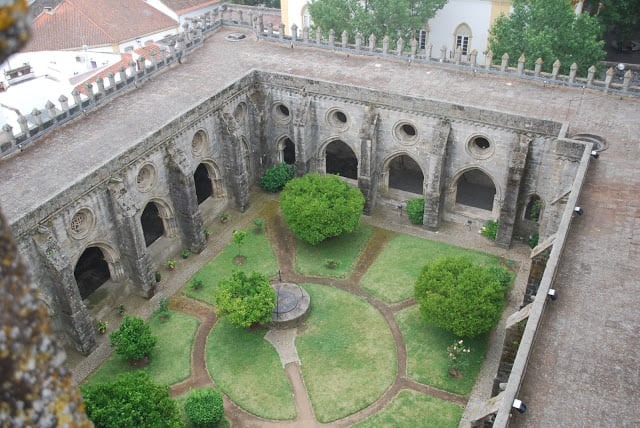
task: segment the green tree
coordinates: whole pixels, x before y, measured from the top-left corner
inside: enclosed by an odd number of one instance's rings
[[[350,186],[335,175],[320,175],[312,173],[291,181],[286,185],[281,195],[281,209],[285,220],[292,231],[298,238],[314,245],[330,237],[338,236],[344,233],[353,231],[358,227],[364,206],[364,198],[359,189]]]
[[[640,1],[636,0],[603,0],[595,1],[590,2],[592,5],[592,13],[604,24],[605,28],[611,29],[618,44],[623,46],[633,39],[640,29]]]
[[[226,318],[232,324],[241,327],[249,327],[255,324],[264,324],[271,321],[271,316],[276,304],[276,292],[271,286],[268,278],[264,275],[253,271],[249,277],[243,271],[234,271],[230,278],[221,280],[215,294],[216,307],[219,315]]]
[[[321,28],[325,34],[332,28],[339,36],[345,29],[349,34],[352,41],[358,31],[367,39],[373,33],[379,42],[387,34],[394,42],[399,37],[403,37],[405,41],[416,36],[418,31],[424,28],[428,20],[434,16],[436,12],[446,4],[447,0],[314,0],[309,5],[309,11],[315,27]]]
[[[258,6],[263,5],[269,8],[280,8],[281,4],[280,0],[231,0],[230,3],[253,6]]]
[[[110,335],[111,346],[115,348],[116,353],[126,358],[129,362],[134,363],[148,356],[156,343],[157,337],[151,334],[149,326],[141,318],[128,315],[126,315],[117,331],[112,332]]]
[[[232,233],[233,241],[237,248],[238,249],[237,256],[241,256],[241,249],[245,241],[247,236],[247,232],[246,231],[238,230],[234,230]]]
[[[498,322],[501,316],[505,301],[506,292],[511,281],[511,275],[499,266],[485,267],[475,264],[465,257],[446,257],[434,261],[424,266],[419,275],[415,287],[415,297],[420,306],[421,313],[426,321],[448,330],[461,337],[473,337],[488,331]]]
[[[82,393],[86,408],[87,414],[97,428],[146,427],[181,427],[178,405],[168,396],[168,387],[155,384],[146,371],[134,371],[134,372],[119,374],[115,380],[81,387]]]
[[[279,192],[283,189],[287,182],[295,177],[295,166],[293,165],[281,163],[283,164],[275,165],[266,170],[260,181],[260,185],[267,191],[275,193]]]
[[[554,61],[559,60],[561,64],[560,72],[568,75],[570,66],[575,62],[578,66],[578,73],[585,76],[589,67],[599,64],[605,56],[603,36],[603,29],[597,19],[587,14],[576,15],[569,0],[513,0],[513,11],[509,16],[501,15],[490,29],[489,48],[494,54],[494,59],[499,63],[504,52],[509,55],[509,66],[516,66],[521,55],[525,56],[525,67],[532,70],[538,57],[542,59],[544,71],[551,72]]]
[[[222,418],[224,413],[223,402],[221,394],[217,391],[211,388],[201,388],[190,391],[184,406],[185,413],[193,428],[215,428]]]

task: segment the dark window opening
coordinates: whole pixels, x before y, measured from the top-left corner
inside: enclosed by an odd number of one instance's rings
[[[290,111],[289,110],[285,105],[281,104],[279,104],[277,108],[279,113],[287,117],[290,115]]]
[[[543,205],[541,198],[537,195],[532,195],[529,199],[529,201],[526,207],[524,217],[529,220],[536,221],[540,219],[541,210]]]
[[[460,35],[456,37],[456,48],[461,50],[461,55],[467,55],[468,53],[469,37],[467,36],[460,36]]]
[[[110,274],[108,264],[104,259],[103,251],[97,247],[88,247],[83,253],[79,259],[74,270],[74,274],[79,290],[82,299],[87,298],[102,285],[110,279]]]
[[[337,174],[343,177],[353,179],[357,179],[358,173],[358,161],[352,149],[345,143],[338,140],[329,144],[326,149],[326,172],[332,174]]]
[[[164,226],[157,207],[155,203],[149,202],[145,208],[141,216],[141,222],[146,246],[149,246],[164,234]]]
[[[484,150],[489,148],[490,147],[490,143],[486,138],[480,137],[478,137],[474,139],[474,144],[480,149]]]
[[[343,123],[343,124],[347,122],[347,118],[346,114],[340,111],[336,111],[334,114],[335,118],[341,123]]]
[[[200,204],[210,197],[211,197],[213,193],[212,188],[212,183],[209,174],[208,170],[204,164],[199,164],[194,174],[195,187],[197,199],[198,204]]]
[[[287,137],[284,144],[283,153],[283,159],[285,164],[295,164],[296,155],[295,152],[295,144],[288,138]]]
[[[400,190],[418,194],[423,194],[423,185],[424,177],[421,168],[411,157],[404,155],[397,157],[390,161],[389,166],[389,187]]]
[[[412,137],[416,135],[416,129],[411,125],[407,124],[403,124],[401,128],[402,130],[407,136]]]
[[[495,186],[491,178],[481,171],[477,169],[473,169],[464,173],[458,180],[456,198],[456,203],[491,211],[493,208],[493,203],[496,192]]]

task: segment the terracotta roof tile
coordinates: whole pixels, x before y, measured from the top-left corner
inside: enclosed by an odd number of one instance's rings
[[[162,4],[163,3],[172,10],[179,14],[193,10],[195,10],[216,4],[221,2],[221,0],[162,0]]]
[[[52,13],[44,12],[37,17],[32,24],[33,32],[32,38],[22,51],[29,51],[76,49],[86,45],[94,47],[121,43],[145,35],[177,27],[177,22],[140,0],[64,0]]]

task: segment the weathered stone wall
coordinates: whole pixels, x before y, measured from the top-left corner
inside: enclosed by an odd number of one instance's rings
[[[415,97],[396,95],[368,89],[255,71],[171,121],[79,182],[59,191],[47,204],[25,213],[12,225],[55,319],[54,323],[83,352],[90,351],[95,342],[92,320],[80,297],[73,271],[81,255],[89,246],[102,249],[112,279],[149,298],[154,292],[153,272],[173,254],[186,247],[199,253],[205,245],[203,228],[230,202],[242,211],[248,205],[250,189],[268,167],[282,161],[284,140],[288,138],[295,146],[296,168],[299,175],[310,171],[325,172],[327,144],[340,139],[352,150],[358,164],[357,180],[351,180],[366,196],[366,213],[372,212],[381,199],[398,197],[388,193],[389,162],[397,156],[407,156],[416,162],[425,177],[422,193],[426,200],[425,226],[436,230],[441,220],[485,222],[489,218],[501,220],[497,245],[509,246],[515,230],[521,229],[522,206],[530,194],[536,193],[552,208],[554,195],[563,193],[563,185],[572,181],[580,143],[558,139],[562,124]],[[471,169],[481,170],[497,188],[492,209],[479,209],[455,203],[458,178]],[[149,202],[157,205],[165,232],[160,244],[145,245],[140,216]],[[212,182],[213,198],[198,206],[193,175],[199,164],[205,165]],[[540,230],[551,234],[558,222],[551,208],[545,208]],[[475,142],[479,137],[487,146],[479,147]]]

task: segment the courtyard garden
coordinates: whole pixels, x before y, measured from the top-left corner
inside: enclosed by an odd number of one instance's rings
[[[414,296],[416,281],[426,263],[446,257],[463,257],[482,267],[500,266],[500,260],[494,256],[362,224],[351,231],[313,245],[295,237],[283,219],[278,202],[273,201],[260,214],[260,228],[248,228],[240,246],[233,240],[195,273],[172,299],[173,305],[167,316],[156,313],[149,321],[149,328],[158,339],[145,367],[135,368],[123,357],[115,353],[87,380],[85,385],[94,385],[113,378],[121,373],[144,371],[158,384],[169,385],[171,395],[182,407],[191,388],[205,383],[219,391],[234,404],[226,409],[226,417],[217,426],[228,426],[229,421],[265,419],[287,423],[303,417],[294,395],[296,388],[291,361],[285,364],[280,349],[265,339],[269,326],[236,327],[225,318],[216,317],[216,293],[221,282],[237,271],[263,274],[273,282],[288,281],[300,284],[311,297],[311,310],[306,320],[294,331],[296,360],[293,369],[299,371],[314,419],[321,423],[344,420],[362,427],[386,426],[409,427],[420,421],[429,426],[454,427],[458,425],[467,399],[484,359],[489,334],[483,333],[471,338],[463,338],[424,319]],[[199,359],[198,363],[206,372],[205,379],[196,377],[192,361]],[[182,413],[183,424],[190,424]],[[199,329],[205,329],[197,340]]]

